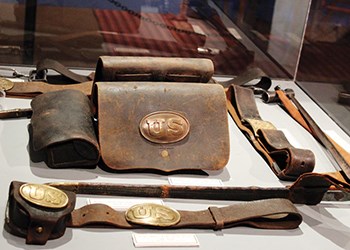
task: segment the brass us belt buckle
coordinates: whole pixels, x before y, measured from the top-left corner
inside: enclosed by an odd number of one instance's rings
[[[179,212],[169,207],[162,205],[150,203],[146,203],[144,204],[138,204],[133,206],[126,211],[125,216],[126,220],[131,223],[143,225],[163,227],[168,227],[177,224],[180,220],[180,216]]]
[[[9,90],[13,88],[14,84],[12,81],[5,78],[0,77],[0,90],[6,91]]]
[[[19,192],[23,199],[33,204],[43,207],[48,208],[52,208],[57,209],[66,207],[68,203],[68,197],[66,193],[61,190],[47,185],[39,184],[31,184],[27,183],[29,184],[24,184],[20,187]]]

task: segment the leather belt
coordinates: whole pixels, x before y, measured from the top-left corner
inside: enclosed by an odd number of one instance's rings
[[[76,83],[91,81],[92,81],[94,77],[94,73],[90,73],[88,76],[78,74],[72,71],[66,67],[62,64],[55,60],[49,59],[44,59],[40,61],[39,61],[36,66],[36,70],[32,71],[30,77],[35,81],[47,81],[47,73],[49,69],[55,71],[61,75],[69,79],[71,82]]]
[[[148,211],[149,204],[141,205],[129,209],[127,213],[114,210],[107,205],[99,204],[93,204],[74,210],[75,202],[75,193],[58,189],[45,185],[27,184],[15,181],[11,183],[5,223],[5,228],[9,233],[26,238],[26,244],[45,244],[47,240],[61,237],[64,233],[66,227],[105,226],[128,229],[139,228],[155,228],[160,229],[191,228],[210,229],[219,230],[225,228],[237,226],[248,226],[265,229],[293,229],[298,227],[302,219],[295,206],[288,199],[267,199],[241,203],[223,207],[210,207],[206,210],[196,211],[175,211],[166,207],[159,207],[152,211]],[[138,222],[139,218],[151,217],[161,222],[157,224]],[[166,221],[172,221],[176,217],[173,223],[167,224]],[[154,214],[156,216],[146,216]]]
[[[267,121],[262,120],[260,116],[254,99],[254,95],[252,90],[238,86],[231,85],[227,92],[227,106],[229,112],[241,131],[245,133],[252,144],[255,148],[264,158],[269,164],[274,173],[282,180],[295,181],[302,173],[312,172],[315,164],[315,157],[311,150],[295,148],[290,144],[282,131],[276,129],[274,125]]]
[[[73,84],[50,84],[45,82],[35,81],[32,82],[13,82],[13,85],[9,88],[5,90],[7,96],[18,97],[27,97],[31,98],[41,94],[49,92],[62,90],[66,89],[70,89],[79,90],[85,94],[90,97],[92,88],[93,82],[91,81]]]

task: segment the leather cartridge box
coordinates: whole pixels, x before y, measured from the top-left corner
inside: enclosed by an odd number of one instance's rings
[[[225,94],[223,87],[217,84],[185,83],[153,82],[98,82],[94,84],[93,99],[97,108],[96,113],[101,158],[107,167],[114,170],[147,169],[156,169],[168,172],[177,170],[190,169],[196,170],[200,169],[217,170],[226,166],[229,156],[229,144],[228,123],[226,107]]]

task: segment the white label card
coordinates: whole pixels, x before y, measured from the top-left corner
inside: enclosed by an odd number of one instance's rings
[[[197,186],[223,186],[223,184],[221,180],[219,179],[212,179],[196,178],[178,177],[169,177],[168,180],[169,184],[172,185],[178,185]]]
[[[137,204],[148,203],[153,203],[161,205],[165,205],[164,204],[163,200],[159,199],[142,199],[136,198],[128,199],[108,198],[90,198],[88,199],[87,200],[87,204],[104,204],[109,206],[116,210],[125,210]]]
[[[132,235],[132,239],[135,247],[197,247],[199,246],[199,242],[195,234],[141,234],[133,233]]]

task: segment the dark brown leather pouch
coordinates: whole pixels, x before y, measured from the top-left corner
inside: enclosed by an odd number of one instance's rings
[[[37,96],[31,103],[33,113],[29,127],[30,140],[29,147],[30,157],[33,162],[45,161],[48,166],[52,168],[78,167],[89,167],[94,168],[99,160],[99,145],[95,134],[93,122],[93,115],[90,101],[86,95],[79,91],[75,90],[64,90],[47,93]]]
[[[106,166],[113,170],[148,169],[155,169],[167,172],[186,169],[197,170],[217,170],[225,167],[229,157],[229,140],[225,93],[223,87],[217,84],[185,83],[153,82],[97,82],[94,87],[93,96],[97,110],[98,132],[101,157]]]

